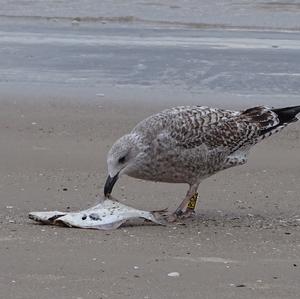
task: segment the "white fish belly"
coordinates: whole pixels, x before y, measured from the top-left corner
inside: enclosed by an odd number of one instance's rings
[[[29,218],[36,221],[46,224],[56,224],[65,225],[70,227],[87,228],[101,229],[105,230],[117,228],[129,219],[143,218],[158,224],[163,224],[158,220],[157,220],[151,212],[136,209],[125,205],[119,202],[108,199],[105,199],[104,201],[88,209],[76,212],[62,212],[58,211],[42,212],[32,212],[29,214]]]

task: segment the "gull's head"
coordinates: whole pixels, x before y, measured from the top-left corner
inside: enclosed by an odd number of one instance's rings
[[[131,170],[135,168],[136,161],[141,151],[139,149],[137,136],[133,134],[127,134],[122,137],[115,142],[110,150],[109,150],[107,158],[108,176],[105,185],[104,190],[104,194],[106,197],[110,195],[114,185],[119,177],[123,174],[128,174]]]

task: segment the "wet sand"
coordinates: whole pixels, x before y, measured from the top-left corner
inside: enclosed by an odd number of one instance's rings
[[[29,211],[50,210],[74,210],[86,208],[94,204],[97,194],[101,194],[106,177],[106,153],[114,141],[147,116],[166,107],[185,104],[199,104],[228,108],[237,108],[260,104],[275,106],[299,105],[299,46],[299,5],[293,2],[229,1],[139,1],[133,5],[131,1],[100,1],[10,1],[4,0],[2,4],[0,39],[0,166],[0,298],[13,299],[52,298],[97,299],[226,298],[293,299],[299,297],[300,257],[300,122],[258,145],[252,153],[247,165],[225,171],[206,180],[200,187],[200,201],[195,219],[181,225],[157,226],[153,225],[129,226],[108,232],[37,225],[27,218]],[[123,177],[115,187],[114,196],[123,199],[126,204],[143,209],[176,208],[186,192],[187,186],[146,182]],[[170,272],[178,272],[180,277],[168,277]]]
[[[45,96],[27,99],[25,95],[1,97],[0,106],[0,137],[1,158],[0,181],[1,206],[0,213],[0,298],[85,298],[287,298],[298,298],[300,291],[299,279],[300,275],[300,155],[300,123],[295,124],[279,134],[257,146],[251,155],[247,165],[225,171],[206,180],[200,187],[200,201],[195,219],[187,222],[183,225],[171,225],[164,227],[152,225],[123,227],[115,231],[106,232],[37,225],[27,218],[28,212],[35,210],[73,210],[85,208],[95,203],[95,196],[101,193],[106,176],[106,154],[114,140],[131,129],[138,121],[155,112],[178,103],[158,102],[116,101],[102,96],[86,103],[71,96]],[[182,198],[187,186],[146,182],[123,177],[116,186],[114,196],[124,199],[125,203],[143,209],[175,208]],[[178,272],[180,277],[168,277],[169,272]],[[199,102],[205,101],[200,95]]]

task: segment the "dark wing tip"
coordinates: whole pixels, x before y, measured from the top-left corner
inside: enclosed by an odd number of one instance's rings
[[[279,119],[281,125],[282,124],[298,121],[297,120],[296,116],[299,112],[300,114],[300,106],[294,106],[292,107],[288,107],[276,109],[272,109],[272,111],[276,113]]]

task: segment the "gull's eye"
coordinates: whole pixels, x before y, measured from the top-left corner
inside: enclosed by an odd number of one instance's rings
[[[121,164],[123,164],[125,161],[125,156],[124,156],[120,158],[119,158],[118,162]]]

